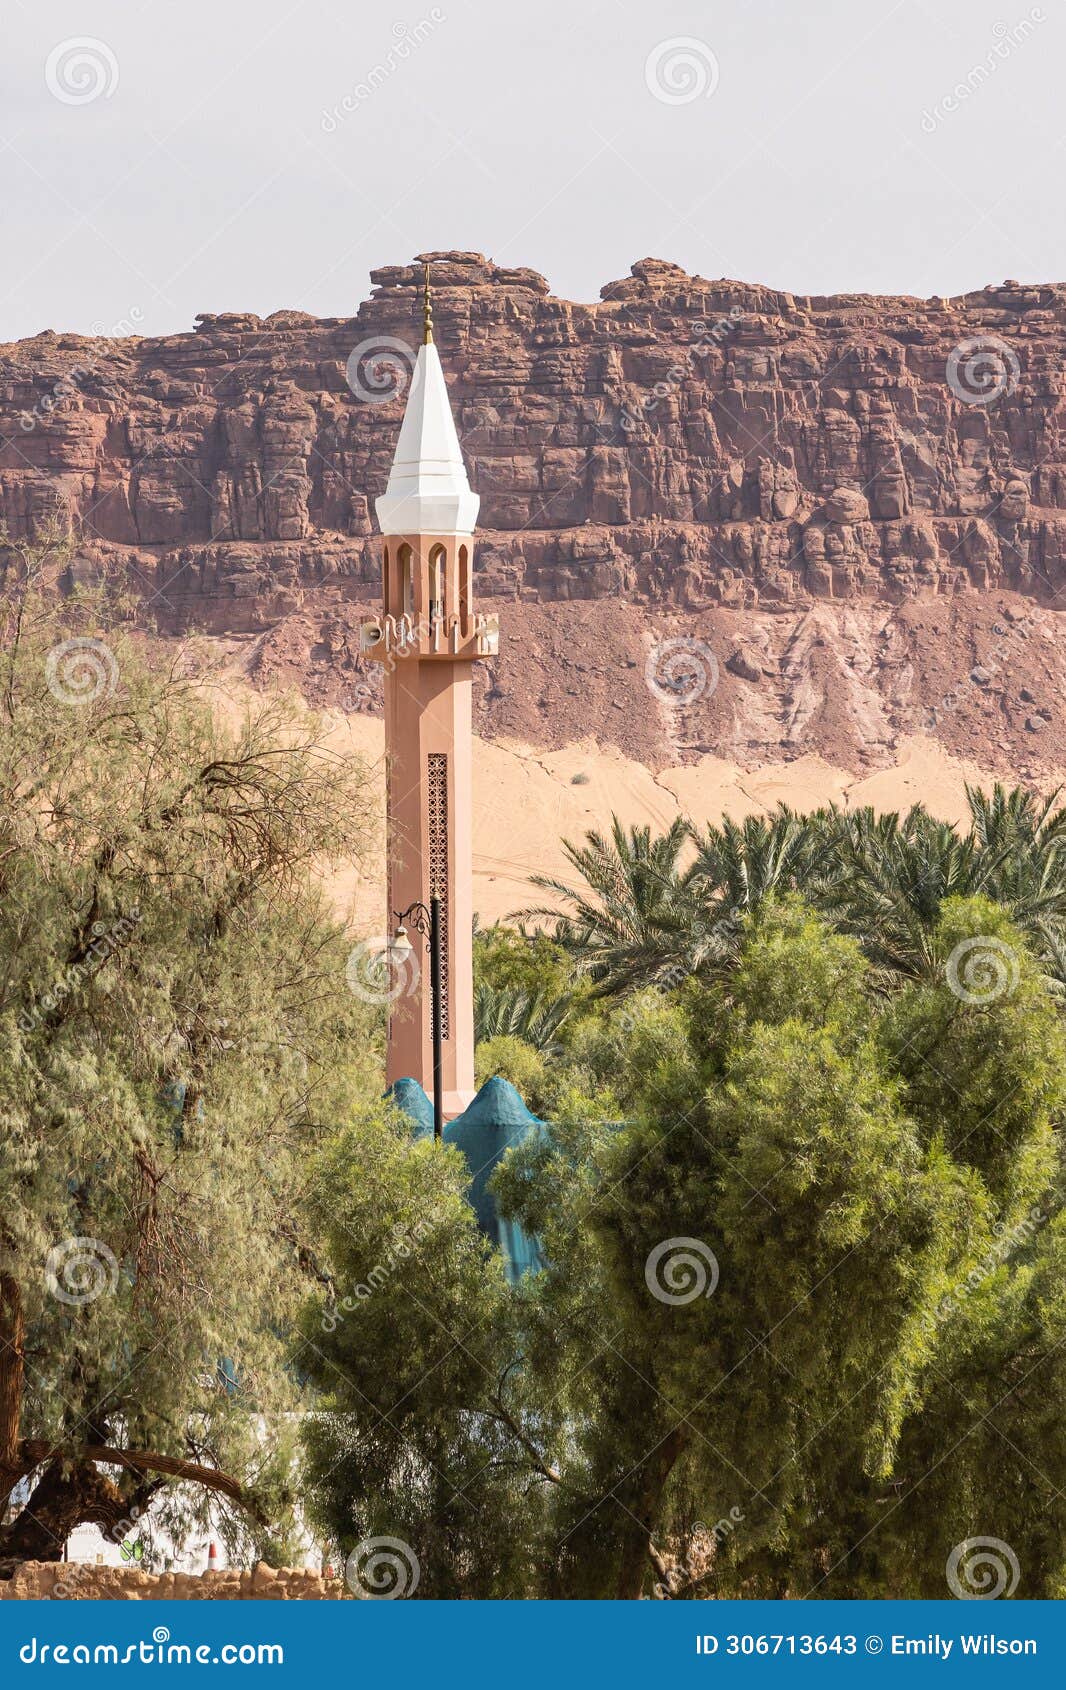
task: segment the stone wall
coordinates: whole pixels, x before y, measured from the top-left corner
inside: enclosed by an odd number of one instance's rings
[[[153,1574],[139,1569],[102,1566],[85,1563],[29,1563],[23,1564],[9,1581],[0,1583],[0,1600],[292,1600],[340,1599],[347,1594],[343,1579],[328,1579],[308,1569],[274,1569],[261,1562],[254,1570],[229,1569],[196,1575],[178,1572]]]

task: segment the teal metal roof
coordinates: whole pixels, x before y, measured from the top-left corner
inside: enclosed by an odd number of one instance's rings
[[[502,1255],[508,1280],[515,1285],[525,1273],[544,1266],[539,1240],[529,1237],[520,1226],[499,1214],[494,1194],[488,1189],[493,1173],[508,1150],[523,1141],[530,1132],[544,1132],[546,1124],[531,1113],[513,1084],[498,1076],[487,1080],[466,1110],[444,1127],[443,1142],[461,1150],[471,1176],[467,1194],[481,1229]],[[433,1106],[423,1087],[411,1077],[395,1081],[386,1093],[411,1120],[414,1140],[433,1135]]]
[[[528,1236],[518,1224],[500,1215],[488,1183],[507,1150],[520,1143],[532,1132],[544,1132],[545,1124],[532,1114],[513,1085],[498,1076],[488,1080],[465,1111],[444,1128],[444,1142],[462,1150],[472,1179],[467,1193],[483,1232],[502,1253],[508,1279],[513,1285],[528,1271],[535,1271],[544,1265],[539,1240]]]
[[[416,1140],[433,1135],[434,1121],[433,1105],[420,1083],[412,1077],[405,1077],[397,1080],[388,1088],[385,1095],[395,1103],[397,1107],[407,1115],[413,1126],[412,1137]]]

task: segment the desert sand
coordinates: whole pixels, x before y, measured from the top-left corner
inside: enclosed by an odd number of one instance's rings
[[[506,918],[543,899],[530,880],[538,872],[569,878],[561,841],[580,840],[588,830],[608,828],[612,816],[661,830],[679,813],[700,824],[770,812],[782,801],[803,810],[834,802],[853,807],[871,804],[879,811],[903,809],[920,800],[939,818],[956,824],[966,816],[965,784],[991,785],[993,777],[976,764],[953,757],[931,738],[916,736],[902,741],[895,764],[858,777],[813,755],[749,770],[715,756],[653,774],[645,765],[588,739],[554,750],[534,749],[514,740],[474,740],[474,903],[482,924]],[[366,865],[330,876],[330,892],[339,912],[362,934],[378,933],[387,917],[382,905],[384,816],[384,737],[382,721],[368,716],[332,714],[326,718],[332,748],[365,758],[379,789],[381,853]]]

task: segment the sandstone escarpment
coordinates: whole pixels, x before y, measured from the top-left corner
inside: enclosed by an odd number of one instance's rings
[[[953,299],[800,296],[732,281],[706,281],[650,259],[587,305],[558,300],[535,271],[500,268],[475,254],[432,255],[436,327],[472,481],[482,497],[476,591],[496,601],[544,682],[534,697],[506,649],[483,689],[483,727],[539,735],[558,698],[598,696],[579,668],[567,679],[561,605],[597,606],[589,626],[639,688],[648,626],[713,635],[724,679],[708,719],[687,727],[642,700],[649,757],[709,736],[741,756],[833,739],[827,668],[856,676],[877,721],[848,716],[846,753],[922,726],[957,680],[983,665],[969,610],[1000,592],[1051,612],[1066,581],[1066,440],[1063,436],[1066,286],[998,286]],[[195,627],[216,635],[258,636],[251,673],[291,672],[313,695],[372,709],[375,683],[358,662],[355,621],[380,579],[371,503],[386,481],[419,326],[420,263],[374,271],[372,295],[350,319],[317,319],[300,312],[201,316],[191,334],[103,341],[48,333],[0,351],[0,518],[14,537],[27,534],[58,506],[78,536],[77,572],[125,572],[143,594],[146,615],[164,634]],[[928,602],[935,634],[954,639],[950,683],[922,687],[922,617],[896,613]],[[582,727],[618,739],[621,689],[613,672]],[[1045,732],[1041,717],[998,709],[1004,756]],[[728,711],[759,687],[766,707]],[[630,609],[625,627],[607,614],[607,600]],[[998,661],[982,696],[1000,697]],[[1020,708],[1025,667],[1007,702]],[[846,654],[850,606],[856,656]]]

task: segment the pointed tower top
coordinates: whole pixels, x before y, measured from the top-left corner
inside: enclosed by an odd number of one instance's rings
[[[423,344],[428,345],[433,343],[433,327],[432,302],[430,288],[430,264],[426,260],[424,268],[423,326]]]
[[[427,263],[423,305],[424,339],[417,353],[412,380],[386,492],[375,501],[379,524],[384,535],[421,534],[472,534],[481,501],[470,487],[438,352],[432,338],[432,312]]]

